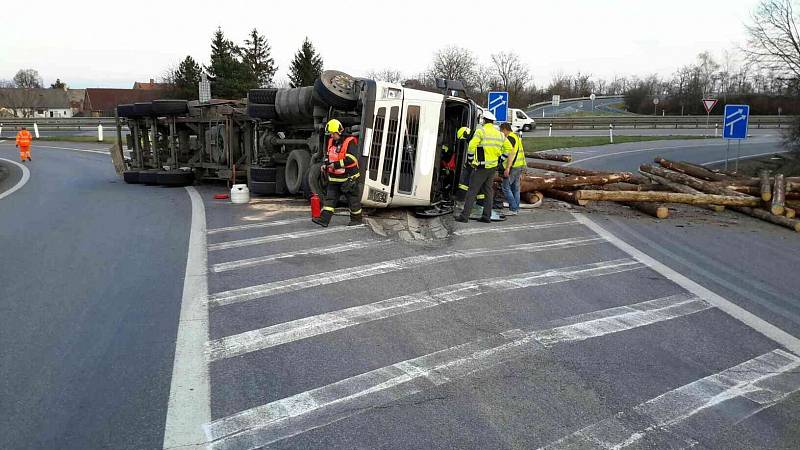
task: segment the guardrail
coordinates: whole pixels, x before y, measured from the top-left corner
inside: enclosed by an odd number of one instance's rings
[[[546,101],[535,103],[523,108],[526,112],[530,110],[535,109],[542,106],[552,106],[552,100],[550,101]],[[591,101],[591,97],[579,97],[577,98],[561,99],[560,102],[565,103],[580,101]],[[594,100],[613,99],[617,99],[624,100],[624,96],[618,95],[608,95],[604,96],[596,96]]]
[[[616,128],[666,128],[683,129],[690,128],[694,129],[722,127],[723,116],[662,116],[626,115],[622,116],[565,117],[536,119],[537,128],[542,129],[551,125],[553,129],[590,129],[609,128],[611,124]],[[785,128],[794,120],[794,116],[750,116],[749,125],[750,129],[773,128]]]

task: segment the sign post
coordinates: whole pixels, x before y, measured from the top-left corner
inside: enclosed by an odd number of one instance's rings
[[[657,105],[658,105],[660,101],[658,97],[656,97],[653,99],[654,109],[654,116],[657,115]]]
[[[497,122],[504,122],[508,121],[509,97],[509,93],[507,92],[492,91],[488,93],[488,109],[495,115]]]
[[[552,99],[553,117],[557,116],[557,112],[556,108],[561,105],[560,104],[560,95],[554,95],[553,94]]]
[[[707,133],[709,129],[709,125],[710,113],[716,105],[718,101],[718,99],[714,99],[708,98],[702,100],[703,105],[707,113],[707,118],[706,127]]]
[[[590,96],[591,104],[591,111],[594,112],[594,104],[596,97],[597,96],[593,93],[592,92]]]
[[[725,169],[728,170],[729,149],[731,140],[737,140],[737,154],[735,170],[738,172],[738,162],[740,155],[741,141],[747,138],[749,117],[750,109],[749,105],[725,105],[723,120],[723,138],[727,140]]]

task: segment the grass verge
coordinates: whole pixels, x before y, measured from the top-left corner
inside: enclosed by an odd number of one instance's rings
[[[589,147],[594,146],[609,145],[609,138],[604,136],[573,136],[569,137],[528,137],[523,139],[523,143],[526,153],[548,150],[578,147]],[[670,140],[703,139],[703,136],[614,136],[614,144],[649,141]]]

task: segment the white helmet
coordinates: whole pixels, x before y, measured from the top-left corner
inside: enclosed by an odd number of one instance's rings
[[[483,116],[482,114],[483,119],[493,121],[493,122],[496,121],[496,117],[495,116],[489,109],[483,111]]]

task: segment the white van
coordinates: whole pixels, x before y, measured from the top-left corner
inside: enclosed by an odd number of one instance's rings
[[[531,131],[535,130],[536,126],[535,120],[527,116],[525,112],[520,109],[509,109],[509,121],[512,125],[512,129],[516,132],[522,131],[524,132]]]

